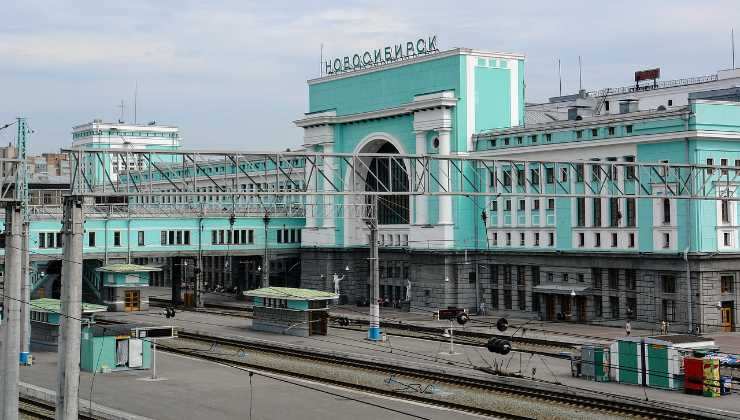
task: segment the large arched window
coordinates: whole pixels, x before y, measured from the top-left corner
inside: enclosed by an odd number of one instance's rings
[[[365,187],[365,191],[378,191],[409,192],[408,174],[403,161],[399,159],[380,157],[374,157],[370,162]],[[378,224],[387,225],[408,224],[410,218],[409,195],[379,195],[378,200]],[[390,154],[399,154],[398,150],[392,143],[384,143],[375,153]]]

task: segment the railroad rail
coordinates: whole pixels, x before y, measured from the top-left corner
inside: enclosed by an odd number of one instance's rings
[[[522,337],[507,335],[456,329],[454,334],[457,343],[471,346],[484,347],[489,339],[494,338],[510,340],[515,351],[524,351],[529,353],[565,359],[569,359],[572,355],[580,352],[576,344],[559,341]],[[438,327],[430,327],[407,323],[382,321],[381,326],[387,335],[394,336],[420,339],[439,342],[448,342],[442,335],[445,329]],[[183,310],[216,315],[252,318],[251,309],[240,309],[230,305],[224,305],[205,303],[205,309],[197,309],[185,307],[178,307],[179,310]],[[368,320],[349,318],[342,316],[330,316],[331,328],[356,331],[361,330],[360,326],[368,325]],[[154,306],[168,305],[170,301],[165,299],[150,298],[150,304]],[[349,319],[349,325],[341,325],[341,319]]]
[[[668,403],[648,402],[625,396],[591,395],[587,392],[575,393],[571,388],[546,382],[498,376],[494,379],[486,379],[462,376],[451,373],[428,370],[378,361],[361,360],[335,354],[324,353],[263,342],[254,342],[181,331],[179,337],[184,339],[257,352],[270,353],[328,364],[341,366],[378,373],[415,378],[431,382],[481,390],[501,395],[511,395],[539,401],[553,402],[578,408],[612,413],[627,416],[660,419],[715,419],[726,418],[722,415],[699,410],[689,411]],[[227,364],[237,364],[244,367],[270,371],[289,376],[296,376],[321,382],[332,381],[271,367],[256,366],[242,360],[237,361],[218,355],[212,355],[162,344],[158,347],[167,351]],[[509,414],[492,412],[489,410],[466,406],[453,407],[453,403],[392,392],[388,394],[398,398],[421,398],[425,403],[442,405],[459,410],[500,417],[511,418]],[[359,385],[362,390],[374,393],[385,393],[375,388],[368,390],[365,386]],[[349,383],[335,383],[335,385],[356,387]],[[489,368],[479,368],[483,372],[493,373]]]
[[[55,405],[35,398],[20,396],[19,399],[19,414],[25,416],[21,418],[45,420],[55,420]],[[86,420],[98,420],[98,417],[92,417],[81,412],[79,414],[79,419]]]

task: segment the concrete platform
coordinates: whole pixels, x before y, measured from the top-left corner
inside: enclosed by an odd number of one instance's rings
[[[291,345],[341,354],[365,360],[369,358],[425,368],[443,370],[470,376],[474,375],[489,377],[486,373],[474,370],[474,366],[499,366],[509,372],[520,372],[524,376],[566,385],[573,388],[574,392],[606,392],[634,398],[655,400],[690,407],[702,407],[726,411],[727,417],[740,417],[740,395],[736,392],[728,396],[713,399],[674,392],[613,383],[598,383],[572,377],[569,360],[549,358],[514,352],[506,356],[502,356],[487,352],[484,348],[455,345],[455,349],[461,354],[454,356],[439,355],[447,349],[448,344],[410,338],[392,337],[385,343],[376,343],[367,341],[363,332],[334,329],[330,328],[328,336],[297,337],[257,332],[249,329],[250,319],[184,311],[177,313],[176,318],[167,319],[157,312],[151,313],[130,313],[106,314],[105,318],[131,322],[150,323],[154,325],[176,325],[191,331],[233,338],[239,338]],[[444,326],[445,322],[435,321],[436,325]]]
[[[335,418],[351,418],[355,420],[396,419],[409,419],[407,415],[381,408],[385,407],[425,418],[437,420],[449,419],[458,420],[481,418],[476,416],[388,398],[384,398],[292,378],[284,378],[296,385],[256,375],[252,377],[252,385],[248,373],[208,362],[160,352],[158,356],[158,374],[168,380],[150,381],[140,380],[150,376],[150,371],[129,371],[92,375],[82,371],[80,378],[80,398],[137,415],[162,420],[205,419],[288,419],[323,420]],[[35,366],[21,368],[21,381],[51,389],[56,389],[56,353],[37,353]],[[332,395],[302,387],[307,386],[337,394]],[[358,399],[378,406],[373,406],[353,401],[347,398]],[[87,406],[80,406],[82,412]]]

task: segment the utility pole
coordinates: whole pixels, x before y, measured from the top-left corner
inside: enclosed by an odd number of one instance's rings
[[[62,420],[78,419],[79,374],[81,327],[83,257],[82,253],[83,231],[83,198],[79,196],[66,196],[64,200],[63,229],[63,247],[61,303],[60,332],[59,341],[56,410],[56,420]]]
[[[30,222],[28,208],[29,196],[28,187],[27,152],[27,143],[29,131],[25,117],[18,117],[17,122],[17,137],[16,141],[17,157],[20,161],[16,171],[16,196],[20,204],[23,223],[22,229],[21,282],[21,300],[25,303],[30,302],[31,288],[30,274],[29,231]],[[20,307],[21,326],[20,363],[24,365],[29,364],[30,352],[30,336],[31,332],[30,317],[30,305],[23,303]]]
[[[2,420],[13,420],[18,419],[18,400],[19,364],[21,321],[20,317],[22,272],[22,214],[20,202],[11,202],[6,205],[5,233],[6,237],[4,301],[5,313],[3,320],[5,327],[3,341],[3,354],[4,374],[2,378]]]
[[[262,268],[262,283],[261,288],[270,287],[270,264],[268,256],[268,246],[269,238],[268,233],[268,228],[270,220],[269,212],[266,211],[263,218],[264,228],[264,252]]]
[[[377,195],[371,195],[371,206],[369,210],[371,214],[365,220],[369,228],[370,233],[369,238],[369,246],[370,250],[369,263],[370,301],[370,319],[368,333],[368,339],[372,341],[381,341],[379,304],[379,262],[377,205],[378,199]]]

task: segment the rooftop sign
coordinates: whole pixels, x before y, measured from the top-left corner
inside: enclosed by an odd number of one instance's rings
[[[439,52],[436,35],[432,35],[427,38],[420,38],[415,41],[410,41],[368,51],[361,52],[324,62],[324,75],[330,75],[383,65],[415,57]]]

